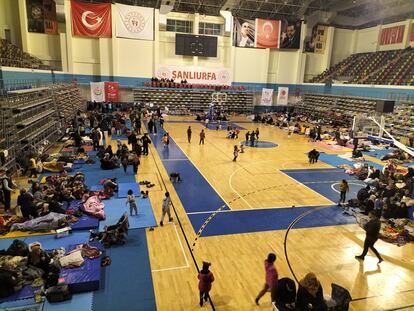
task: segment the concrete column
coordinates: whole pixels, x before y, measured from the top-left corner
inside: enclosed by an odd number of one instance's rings
[[[26,11],[26,0],[18,0],[19,13],[20,25],[21,32],[22,44],[23,51],[27,52],[29,51],[28,32],[28,27]]]
[[[198,35],[199,33],[199,25],[200,17],[199,13],[195,13],[194,15],[193,26],[193,34]],[[194,66],[198,66],[198,56],[193,56],[193,64]]]
[[[65,0],[64,5],[66,32],[66,42],[67,64],[67,68],[69,73],[74,73],[73,49],[72,25],[71,22],[72,21],[71,16],[71,1],[69,0]]]
[[[112,52],[111,59],[112,61],[111,72],[113,76],[119,76],[118,57],[119,59],[118,50],[118,39],[116,36],[116,5],[112,5],[112,9],[111,13],[112,19],[112,31],[111,50],[111,54]],[[102,61],[101,59],[101,63],[102,65]]]
[[[152,59],[153,63],[153,76],[155,76],[156,68],[157,65],[160,64],[160,51],[159,53],[160,47],[160,26],[159,28],[160,20],[160,13],[159,9],[155,9],[154,14],[154,32],[153,51],[153,55]]]

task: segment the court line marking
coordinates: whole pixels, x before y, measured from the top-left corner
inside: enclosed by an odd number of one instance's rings
[[[182,243],[177,230],[175,223],[172,223],[173,226],[182,252],[183,253],[186,265],[184,266],[180,266],[167,268],[159,269],[152,270],[152,272],[158,272],[174,270],[188,268],[190,267],[188,261],[187,257],[184,250]]]
[[[332,205],[335,204],[335,203],[327,198],[323,195],[319,193],[313,189],[312,189],[301,182],[298,181],[292,177],[280,170],[277,170],[280,172],[285,175],[292,180],[298,183],[298,184],[303,186],[307,188],[313,192],[319,195],[320,196],[321,196],[330,202],[331,202]]]
[[[331,184],[331,189],[337,193],[339,193],[341,192],[337,190],[337,188],[336,190],[334,186],[336,185],[340,185],[340,183],[338,182],[334,182],[336,183]],[[348,184],[356,185],[361,186],[367,186],[364,184],[357,184],[359,183],[348,182]]]
[[[290,206],[270,207],[262,207],[250,209],[235,209],[231,210],[213,211],[207,211],[195,212],[185,213],[188,215],[207,214],[211,214],[215,212],[219,213],[238,212],[250,211],[259,210],[275,210],[285,208],[289,208],[306,207],[313,208],[323,206],[331,206],[334,204],[329,204],[325,203],[327,204],[309,205],[295,205],[294,207]]]
[[[181,159],[177,158],[179,159],[164,159],[160,160],[163,162],[168,161],[189,161],[189,159]]]
[[[247,171],[246,167],[254,165],[261,163],[273,162],[277,162],[279,160],[264,160],[266,161],[261,161],[252,163],[242,166],[237,169],[230,175],[228,183],[231,190],[241,199],[248,205],[250,209],[256,209],[237,191],[236,191],[232,185],[232,180],[235,174],[242,169],[244,169]],[[304,186],[321,196],[326,199],[327,199],[326,197],[312,189],[306,186],[304,183],[297,180],[287,174],[281,170],[280,169],[276,169],[275,174],[278,172],[282,173],[287,176],[297,184]],[[327,168],[320,169],[314,168],[319,172],[323,170],[333,174],[333,170],[337,171],[339,170],[344,171],[341,169],[334,169],[336,168],[331,169]],[[298,169],[299,170],[294,170],[298,173],[302,170],[302,171],[307,173],[308,169]],[[290,161],[285,161],[287,162],[282,163],[282,168],[286,163],[290,163]],[[333,202],[328,199],[333,205],[335,203]]]
[[[183,153],[187,158],[188,160],[202,176],[205,180],[212,188],[216,193],[222,200],[225,205],[230,209],[232,209],[231,208],[227,202],[217,190],[208,180],[201,171],[184,151],[181,147],[174,139],[175,138],[170,137],[174,142],[176,145]]]

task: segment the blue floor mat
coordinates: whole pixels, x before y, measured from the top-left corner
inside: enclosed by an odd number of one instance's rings
[[[55,303],[50,303],[46,300],[44,304],[44,308],[43,311],[91,311],[92,309],[93,292],[88,292],[84,293],[77,294],[72,296],[72,299],[67,301]]]
[[[111,137],[112,140],[128,140],[128,136],[127,138],[126,134],[119,135],[115,134],[112,134]]]
[[[156,222],[151,205],[149,198],[143,199],[137,197],[136,201],[138,209],[138,216],[130,216],[129,219],[129,228],[131,229],[152,227],[156,227]],[[104,212],[105,210],[106,219],[100,221],[99,226],[99,230],[102,231],[106,225],[113,225],[117,223],[117,222],[124,212],[127,212],[129,216],[129,204],[128,207],[125,203],[127,199],[112,199],[104,201],[105,207]]]
[[[90,190],[93,191],[99,191],[103,190],[103,185],[94,185],[90,187]]]
[[[126,198],[128,194],[126,193],[130,190],[132,190],[135,196],[140,196],[140,185],[135,182],[131,183],[119,183],[118,186],[118,198]]]
[[[294,219],[303,213],[316,207],[297,207],[293,208],[282,208],[235,211],[219,213],[209,222],[202,232],[202,236],[216,236],[230,234],[276,230],[285,230]],[[302,228],[330,226],[355,223],[355,217],[344,216],[340,207],[332,206],[313,213],[304,217],[300,222],[295,225],[295,228]],[[195,227],[200,228],[203,224],[210,214],[193,214],[188,216]]]
[[[28,244],[32,243],[36,241],[41,242],[43,249],[52,249],[61,247],[65,247],[70,245],[84,243],[89,241],[90,231],[75,231],[65,237],[60,238],[56,238],[55,235],[34,236],[25,238],[24,242]]]
[[[333,166],[343,165],[346,164],[352,166],[359,162],[353,161],[349,161],[338,156],[334,154],[320,153],[319,160]],[[364,161],[359,163],[366,163],[370,166],[372,166],[379,169],[382,169],[383,165],[379,164],[369,161]]]
[[[149,311],[156,310],[156,306],[152,280],[151,269],[149,258],[145,229],[135,229],[129,231],[126,244],[122,246],[113,247],[106,250],[106,254],[111,258],[112,263],[105,268],[100,290],[93,292],[93,311],[136,310]]]

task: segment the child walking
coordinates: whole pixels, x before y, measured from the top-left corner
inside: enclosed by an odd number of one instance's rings
[[[165,194],[165,198],[163,199],[162,208],[162,216],[160,222],[160,226],[163,226],[163,221],[166,213],[167,214],[170,222],[174,219],[171,216],[170,209],[172,202],[171,204],[171,200],[169,192],[166,192]]]
[[[234,154],[233,162],[236,162],[236,160],[238,156],[239,150],[237,145],[235,145],[234,147],[233,156]]]
[[[264,262],[265,274],[265,281],[264,288],[260,291],[255,300],[256,304],[259,305],[259,301],[261,297],[265,295],[267,291],[268,293],[272,288],[277,285],[278,279],[278,274],[276,269],[274,265],[274,263],[276,260],[276,255],[273,253],[269,253],[267,258]]]
[[[129,204],[130,210],[130,216],[132,216],[132,212],[135,211],[135,214],[137,217],[138,213],[136,202],[135,195],[134,195],[132,190],[130,189],[129,188],[128,193],[126,204]]]
[[[203,266],[201,271],[200,271],[198,275],[199,283],[198,287],[200,292],[200,306],[203,306],[203,302],[207,302],[207,301],[209,297],[209,291],[211,290],[212,284],[214,281],[214,277],[213,273],[208,269],[211,264],[207,262],[203,262]]]

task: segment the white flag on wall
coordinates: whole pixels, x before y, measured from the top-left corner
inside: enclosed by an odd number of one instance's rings
[[[289,88],[287,87],[278,87],[278,94],[277,101],[277,105],[287,105],[288,103],[288,98]]]
[[[273,89],[269,89],[263,88],[262,90],[261,105],[271,106],[273,101]]]
[[[91,94],[91,101],[94,102],[104,102],[105,100],[105,95],[104,82],[90,82]]]
[[[152,8],[143,7],[126,5],[118,4],[117,2],[116,7],[117,12],[116,29],[116,36],[120,37],[137,39],[146,40],[153,40],[154,14],[154,9]]]

